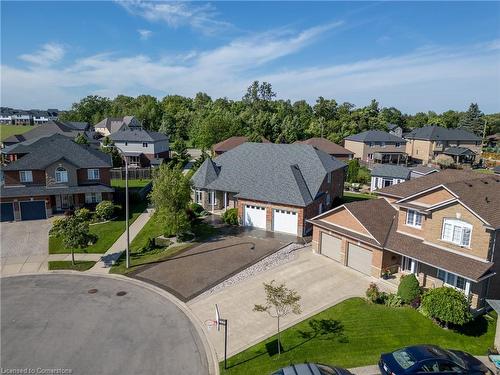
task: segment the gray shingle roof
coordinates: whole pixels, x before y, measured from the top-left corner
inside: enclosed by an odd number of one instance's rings
[[[211,161],[207,159],[192,177],[193,185],[197,188],[212,189],[238,193],[237,197],[253,200],[305,207],[314,200],[320,193],[320,187],[327,173],[345,167],[344,163],[309,145],[299,144],[244,143]],[[215,173],[218,177],[213,179]]]
[[[67,194],[93,193],[114,192],[114,189],[108,186],[98,184],[94,185],[86,185],[63,187],[53,187],[51,188],[44,185],[36,186],[23,186],[22,188],[16,187],[8,187],[2,186],[0,189],[0,195],[3,197],[10,197],[33,196],[58,195],[62,193]]]
[[[418,166],[410,168],[411,171],[415,173],[425,175],[436,172],[439,172],[440,169],[438,168],[421,165]]]
[[[363,131],[364,132],[346,137],[345,140],[357,141],[362,142],[387,142],[406,143],[406,140],[384,131],[376,130]]]
[[[459,128],[455,129],[450,129],[438,126],[432,125],[434,126],[427,126],[420,128],[413,129],[413,130],[404,136],[408,139],[413,139],[435,141],[481,141],[481,138],[472,133],[465,130]]]
[[[410,177],[411,170],[403,166],[381,164],[373,167],[372,172],[371,170],[371,175],[377,177],[389,177],[403,179],[408,180]]]
[[[79,168],[103,167],[104,168],[112,166],[111,156],[88,146],[83,146],[76,143],[67,137],[59,134],[55,134],[49,137],[43,137],[28,145],[18,145],[15,149],[16,153],[26,153],[26,154],[3,168],[5,170],[30,170],[43,169],[49,165],[59,160],[64,159],[73,164]]]
[[[446,149],[445,149],[443,153],[447,155],[457,156],[466,155],[476,155],[476,153],[467,148],[461,147],[450,147]]]
[[[114,141],[141,142],[166,141],[170,138],[164,134],[156,132],[149,131],[141,129],[129,129],[125,130],[121,130],[110,134],[108,137]]]

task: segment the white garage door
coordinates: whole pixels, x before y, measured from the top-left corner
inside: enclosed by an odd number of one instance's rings
[[[248,205],[245,205],[244,216],[244,225],[264,229],[266,229],[266,208],[264,207]]]
[[[363,248],[353,244],[349,244],[348,259],[347,265],[352,268],[365,274],[371,275],[372,252]]]
[[[341,247],[342,243],[341,239],[332,236],[325,233],[321,233],[321,245],[320,250],[322,254],[326,256],[339,262],[341,261]]]
[[[288,233],[290,234],[297,235],[298,227],[298,216],[296,212],[277,209],[273,209],[273,231],[280,232]]]

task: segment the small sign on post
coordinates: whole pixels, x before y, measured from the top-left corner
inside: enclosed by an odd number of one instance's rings
[[[219,309],[217,304],[215,304],[215,319],[217,330],[220,331],[220,327],[224,325],[224,369],[227,369],[227,337],[228,323],[227,319],[222,319],[220,313]]]

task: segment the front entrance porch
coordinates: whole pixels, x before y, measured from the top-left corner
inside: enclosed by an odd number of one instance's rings
[[[237,199],[234,197],[235,193],[223,191],[213,190],[202,190],[196,189],[193,193],[193,201],[198,204],[202,206],[208,211],[215,214],[220,214],[224,212],[228,209],[237,207]]]
[[[375,163],[388,164],[394,164],[398,165],[402,164],[406,165],[407,163],[407,154],[402,152],[377,152],[373,154],[373,162]]]

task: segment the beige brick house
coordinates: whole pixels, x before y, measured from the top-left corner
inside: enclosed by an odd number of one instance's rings
[[[344,139],[344,147],[353,152],[355,158],[370,164],[373,163],[384,163],[405,164],[407,156],[405,149],[406,140],[393,134],[378,130],[370,130],[361,133],[349,136]]]
[[[193,200],[212,212],[237,207],[241,225],[301,236],[311,231],[312,227],[306,220],[332,207],[332,202],[343,194],[344,175],[346,164],[309,145],[298,144],[244,143],[215,158],[205,160],[192,177],[193,191]]]
[[[463,291],[469,299],[473,309],[479,311],[485,307],[485,298],[500,298],[500,244],[500,213],[497,209],[500,205],[500,179],[496,176],[486,176],[473,172],[446,170],[379,190],[382,198],[345,204],[310,220],[313,225],[313,250],[360,272],[379,278],[386,269],[395,274],[396,280],[403,274],[414,273],[423,287],[430,288],[445,285]]]

